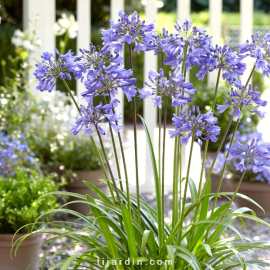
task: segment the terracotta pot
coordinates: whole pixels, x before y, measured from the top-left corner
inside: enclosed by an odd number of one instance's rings
[[[33,261],[39,257],[38,250],[41,245],[43,241],[42,234],[37,234],[34,236],[30,236],[25,239],[20,246],[15,257],[15,249],[13,249],[12,258],[11,260],[10,253],[12,245],[11,243],[14,235],[12,234],[0,234],[0,270],[25,270]],[[39,270],[39,261],[32,264],[29,270]],[[14,239],[14,241],[24,235],[25,234],[17,234]]]
[[[218,186],[218,185],[220,178],[220,174],[218,174],[214,172],[212,172],[210,177],[211,179],[211,193],[216,193]],[[226,177],[225,179],[223,179],[220,190],[220,192],[228,192],[227,181]],[[216,152],[213,152],[211,151],[207,153],[207,160],[215,157]],[[202,154],[202,159],[204,154],[202,150],[201,156]],[[207,172],[204,174],[207,175]]]
[[[265,183],[260,183],[242,182],[242,183],[239,189],[238,193],[243,194],[254,200],[256,202],[265,210],[265,215],[262,210],[255,205],[248,201],[244,199],[237,197],[235,199],[236,204],[240,207],[247,207],[255,211],[258,216],[270,216],[270,206],[269,202],[270,190],[270,185]],[[230,191],[234,192],[236,188],[238,183],[230,179],[229,181],[228,179],[228,184]]]
[[[108,186],[105,184],[100,182],[99,179],[106,179],[102,170],[96,170],[94,171],[75,171],[73,172],[77,174],[77,180],[71,181],[70,181],[66,187],[67,191],[80,194],[85,195],[87,194],[93,198],[98,198],[96,194],[89,189],[83,182],[83,181],[87,181],[91,183],[97,187],[104,193],[106,194],[108,191]],[[88,205],[87,204],[79,203],[73,203],[75,204],[70,204],[68,205],[69,209],[76,211],[85,215],[89,213],[90,209]],[[77,198],[71,197],[68,201],[78,200]]]

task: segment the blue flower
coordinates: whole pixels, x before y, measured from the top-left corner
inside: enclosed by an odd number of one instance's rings
[[[259,85],[255,85],[253,89],[252,88],[250,84],[248,89],[244,94],[243,98],[240,105],[243,105],[240,107],[244,107],[253,113],[257,113],[260,118],[264,118],[264,113],[258,110],[260,106],[261,107],[265,107],[267,105],[267,101],[265,101],[259,98],[261,94],[260,92],[256,90],[258,86]],[[217,104],[217,108],[220,114],[221,113],[222,113],[229,108],[231,108],[231,110],[230,114],[233,114],[236,106],[240,98],[242,89],[237,89],[231,88],[231,92],[227,94],[231,97],[229,102],[226,98],[223,99],[226,104],[222,105]],[[242,114],[240,108],[237,108],[237,110],[234,116],[234,120],[236,119],[240,119]]]
[[[199,144],[202,145],[201,139],[207,140],[208,139],[213,142],[216,142],[218,138],[217,137],[220,132],[220,127],[216,126],[217,118],[213,116],[212,110],[204,114],[201,113],[199,107],[195,108],[193,105],[192,108],[179,113],[178,116],[174,114],[173,121],[173,125],[175,126],[176,130],[169,131],[170,137],[172,138],[179,134],[181,144],[187,144],[193,133],[195,135],[195,139],[197,139]]]
[[[72,69],[72,71],[76,79],[81,79],[84,85],[87,90],[81,94],[88,103],[92,103],[95,96],[109,96],[110,99],[114,99],[120,89],[124,92],[129,102],[136,95],[137,91],[135,85],[136,80],[133,76],[132,69],[126,70],[124,67],[123,58],[119,54],[113,55],[110,54],[109,47],[97,48],[90,43],[90,50],[82,49],[79,51],[83,54],[78,57]],[[116,101],[115,104],[119,104]]]
[[[30,151],[29,146],[25,143],[24,142],[24,137],[22,134],[16,137],[15,135],[5,135],[2,131],[0,134],[0,149],[1,147],[0,156],[0,174],[1,176],[5,176],[14,175],[15,172],[18,166],[19,167],[27,166],[27,164],[32,164],[34,161],[34,154]]]
[[[222,47],[217,45],[214,47],[210,44],[207,46],[202,46],[205,53],[201,54],[199,58],[199,62],[198,66],[200,67],[200,71],[195,75],[200,79],[198,80],[203,80],[204,76],[208,71],[211,72],[220,68],[222,69],[222,77],[225,81],[227,79],[230,84],[234,84],[234,80],[238,80],[238,76],[243,75],[246,69],[246,64],[241,61],[246,57],[244,56],[240,56],[231,48],[228,49],[226,44]]]
[[[158,53],[163,51],[164,44],[166,43],[165,38],[168,38],[168,31],[166,31],[163,27],[163,37],[160,33],[159,35],[154,31],[147,33],[145,38],[142,41],[143,45],[145,46],[145,50],[147,51],[151,51],[153,50],[155,55],[159,54]]]
[[[160,108],[162,107],[162,101],[163,97],[168,96],[172,97],[172,106],[176,107],[181,106],[186,106],[187,102],[190,102],[193,98],[185,96],[185,94],[192,95],[195,93],[195,89],[193,89],[193,84],[185,81],[184,77],[177,69],[172,75],[170,71],[168,79],[164,74],[163,69],[160,69],[159,73],[150,70],[148,78],[152,84],[146,82],[145,85],[150,89],[139,89],[139,98],[145,99],[151,96],[155,96],[153,99],[154,103],[154,107],[157,106]]]
[[[270,166],[269,168],[270,154],[269,147],[267,147],[264,143],[260,142],[258,142],[258,139],[259,138],[255,137],[248,141],[246,145],[242,144],[238,139],[236,142],[232,147],[233,148],[226,148],[226,149],[230,154],[230,155],[226,160],[226,161],[230,161],[238,158],[238,162],[235,167],[236,169],[241,171],[245,170],[247,161],[248,161],[252,168],[252,171],[255,173],[263,172],[268,175],[270,174]]]
[[[245,43],[242,43],[238,45],[238,46],[240,53],[244,55],[248,55],[256,59],[255,66],[256,66],[255,70],[257,71],[262,70],[263,77],[264,76],[265,76],[269,77],[270,71],[270,34],[265,35],[261,42],[260,41],[259,35],[257,32],[256,35],[252,35],[252,39],[251,42],[247,40]]]
[[[36,65],[36,69],[34,73],[35,77],[40,81],[36,89],[42,91],[47,91],[51,92],[55,86],[57,79],[59,78],[63,80],[67,79],[71,81],[71,77],[69,72],[71,72],[74,65],[75,58],[70,50],[66,55],[60,55],[58,50],[56,48],[56,52],[59,58],[54,58],[52,54],[48,52],[44,52],[42,56],[42,62]]]
[[[175,30],[176,28],[176,33],[166,36],[163,40],[163,52],[165,52],[167,59],[164,60],[164,63],[172,66],[173,69],[177,68],[181,65],[183,60],[185,56],[185,48],[187,48],[187,53],[186,57],[185,68],[187,71],[191,69],[191,66],[196,65],[200,66],[200,61],[199,61],[201,54],[205,54],[205,50],[207,50],[208,45],[211,44],[211,38],[206,33],[205,27],[199,28],[195,27],[191,28],[192,24],[192,20],[186,20],[182,26],[176,20]]]
[[[83,127],[85,127],[84,134],[88,134],[91,137],[93,134],[93,127],[96,127],[102,135],[105,135],[105,131],[101,128],[100,123],[108,122],[113,128],[115,132],[119,132],[122,127],[116,124],[120,120],[120,116],[115,114],[113,111],[113,107],[112,104],[109,104],[103,105],[101,101],[96,107],[90,104],[86,107],[84,105],[80,105],[80,117],[76,122],[76,123],[72,125],[71,130],[74,135],[76,135],[81,131]]]
[[[122,51],[124,42],[130,44],[135,42],[135,51],[138,53],[145,50],[145,45],[141,43],[142,39],[146,37],[146,35],[154,30],[154,23],[147,24],[143,21],[141,21],[139,16],[136,11],[132,15],[128,15],[121,11],[118,14],[120,18],[117,22],[110,20],[111,29],[106,30],[102,30],[102,40],[104,41],[103,45],[109,45],[114,51],[114,53],[119,53]]]

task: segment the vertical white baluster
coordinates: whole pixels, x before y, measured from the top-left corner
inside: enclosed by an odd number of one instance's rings
[[[40,55],[45,51],[48,51],[54,53],[55,49],[55,38],[53,30],[53,26],[55,21],[55,0],[38,1],[34,0],[23,0],[23,29],[28,30],[31,34],[35,29],[37,35],[41,40],[42,43],[40,47],[35,48],[35,51],[30,55],[28,64],[31,66],[28,77],[30,85],[29,87],[33,95],[43,96],[45,94],[35,89],[38,83],[33,74],[35,68],[35,64],[41,61]],[[40,18],[35,23],[35,20],[37,15]]]
[[[210,19],[210,33],[213,37],[212,42],[213,40],[214,47],[217,43],[220,47],[222,44],[221,45],[222,31],[222,0],[211,0],[209,1]],[[216,71],[212,71],[214,72],[208,73],[208,86],[210,87],[214,87],[217,79],[217,76],[218,72]]]
[[[146,123],[148,127],[149,132],[154,144],[155,138],[155,129],[157,125],[157,109],[153,107],[153,102],[151,99],[148,99],[144,100],[144,118]],[[148,79],[148,72],[151,70],[157,70],[157,56],[155,56],[153,52],[145,52],[144,55],[144,82],[149,80]],[[146,23],[156,20],[157,13],[157,9],[155,5],[156,0],[147,0],[147,1],[145,8]],[[148,146],[146,146],[146,163],[145,161],[146,171],[145,178],[147,182],[147,185],[152,184],[153,180],[153,176],[152,171],[150,168],[152,168],[151,159],[149,151]]]
[[[111,0],[111,6],[110,15],[112,20],[117,21],[119,17],[118,14],[120,10],[124,10],[124,0]],[[124,96],[123,91],[119,91],[118,98],[120,102],[120,103],[117,108],[117,113],[120,114],[121,114],[121,120],[119,121],[119,125],[123,127],[121,130],[121,134],[123,138],[124,131]]]
[[[190,17],[191,1],[192,0],[177,0],[177,19],[182,25],[185,20],[185,19],[189,19]]]
[[[254,0],[241,0],[240,3],[240,19],[241,23],[240,34],[240,43],[244,42],[247,40],[251,40],[251,36],[253,32],[253,18]],[[247,69],[244,75],[242,77],[241,75],[242,84],[245,84],[248,78],[252,68],[252,64],[254,60],[250,58],[246,58],[248,59],[244,59],[244,61],[247,65]]]
[[[180,23],[181,26],[184,23],[185,19],[190,19],[191,5],[191,0],[177,0],[177,19]],[[186,166],[186,158],[182,158],[182,167],[185,172]],[[186,146],[183,145],[182,148],[182,157],[185,157],[186,155]],[[186,77],[186,81],[189,81],[190,79],[189,72],[187,72]]]
[[[77,47],[77,55],[79,55],[80,54],[79,49],[82,48],[89,48],[89,44],[91,39],[91,0],[77,0],[77,16],[78,26]],[[81,101],[81,93],[85,91],[84,85],[78,79],[77,82],[77,86],[76,84],[77,89],[77,93],[79,104]]]

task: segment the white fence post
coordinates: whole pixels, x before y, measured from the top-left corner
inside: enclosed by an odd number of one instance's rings
[[[240,33],[240,43],[244,42],[247,40],[251,40],[251,36],[253,33],[253,14],[254,0],[241,0],[240,3],[240,20],[241,24]],[[241,75],[242,84],[245,84],[247,80],[252,68],[252,64],[253,60],[250,58],[246,58],[248,59],[244,59],[244,61],[247,65],[247,69],[244,75],[242,77]]]
[[[144,102],[143,112],[145,121],[148,127],[151,138],[154,145],[155,129],[157,125],[157,109],[153,107],[153,101],[150,99],[145,99]],[[144,82],[148,81],[148,74],[150,70],[157,70],[157,56],[155,56],[153,52],[144,52]],[[145,10],[146,22],[151,22],[155,20],[157,15],[157,9],[155,5],[156,0],[148,0],[145,6]],[[145,178],[145,184],[143,185],[148,185],[153,183],[153,176],[151,168],[152,168],[151,159],[148,147],[147,145],[145,149],[146,158],[145,167],[146,165]]]
[[[177,19],[180,23],[181,24],[183,23],[185,19],[189,19],[190,17],[191,4],[191,0],[177,0]]]
[[[185,19],[190,19],[191,7],[191,0],[177,0],[177,19],[180,23],[181,26],[184,23]],[[182,157],[185,157],[186,155],[186,146],[183,145],[182,148],[182,154],[181,152]],[[184,158],[182,158],[182,167],[184,170],[185,172],[186,164],[186,159]],[[186,81],[189,81],[190,79],[189,72],[187,72],[186,77]]]
[[[78,25],[77,46],[77,55],[79,55],[80,54],[79,49],[84,48],[89,48],[89,44],[91,39],[91,0],[77,0],[77,19]],[[79,103],[81,102],[81,93],[85,91],[84,85],[79,81],[81,80],[77,80],[76,84],[77,90],[77,95]]]
[[[213,37],[212,39],[214,46],[217,44],[220,46],[223,44],[221,44],[222,32],[222,0],[209,0],[210,23],[210,33]],[[208,73],[208,87],[213,87],[216,82],[218,73],[217,71],[213,71]]]
[[[124,0],[111,0],[110,15],[111,19],[115,21],[117,21],[119,17],[118,14],[120,10],[124,10]],[[121,134],[123,138],[124,131],[124,96],[123,91],[119,91],[118,96],[118,98],[120,102],[119,106],[117,108],[117,113],[120,114],[121,114],[121,120],[119,121],[119,125],[123,127],[121,130]]]
[[[36,48],[34,52],[30,55],[28,63],[31,67],[28,78],[30,84],[29,87],[32,93],[37,96],[41,95],[40,91],[36,90],[37,82],[33,74],[35,68],[35,64],[41,61],[40,55],[45,51],[48,51],[54,54],[55,50],[55,38],[53,28],[55,21],[55,0],[38,1],[34,0],[23,0],[23,29],[29,31],[29,34],[35,30],[37,35],[41,40],[42,43],[40,47]],[[36,23],[35,22],[36,16],[40,17]],[[42,95],[44,96],[44,92]]]

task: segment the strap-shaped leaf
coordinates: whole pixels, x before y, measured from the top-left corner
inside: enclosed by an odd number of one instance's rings
[[[156,199],[157,206],[158,222],[158,233],[159,245],[160,247],[163,245],[162,234],[163,236],[162,219],[162,209],[161,194],[161,190],[158,172],[156,162],[154,151],[150,135],[146,124],[143,118],[139,115],[139,116],[141,119],[144,126],[149,147],[151,159],[152,161],[152,166],[155,183]]]

